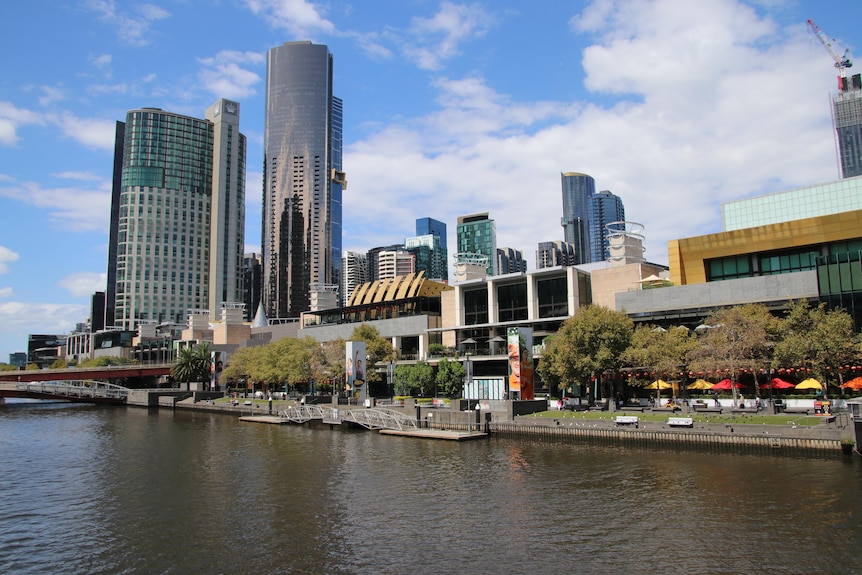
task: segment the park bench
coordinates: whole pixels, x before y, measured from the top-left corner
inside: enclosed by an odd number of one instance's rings
[[[692,405],[695,412],[716,413],[722,414],[722,406],[711,406],[704,404],[700,404],[696,403]]]
[[[638,416],[625,416],[621,415],[615,417],[615,425],[633,425],[637,428],[639,420]]]
[[[673,413],[681,410],[682,409],[678,406],[675,406],[671,407],[657,407],[651,408],[652,413],[653,412],[666,412]]]
[[[670,417],[667,422],[669,426],[674,427],[693,427],[693,418],[689,417]]]
[[[639,404],[625,404],[620,407],[620,411],[632,411],[645,412],[646,406]]]

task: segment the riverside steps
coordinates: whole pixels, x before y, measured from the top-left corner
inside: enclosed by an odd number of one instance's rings
[[[846,447],[841,442],[853,438],[853,420],[848,413],[840,413],[829,417],[801,416],[784,424],[745,423],[746,417],[711,415],[707,421],[699,420],[697,412],[685,413],[685,426],[676,422],[683,414],[657,417],[648,410],[638,414],[638,425],[619,425],[614,421],[619,413],[605,412],[597,418],[563,412],[517,412],[525,407],[511,404],[528,402],[481,402],[479,411],[475,409],[476,401],[453,400],[454,408],[410,405],[385,407],[384,412],[400,415],[398,420],[414,424],[397,426],[364,425],[348,413],[381,411],[367,407],[330,403],[320,404],[321,415],[313,417],[285,417],[287,410],[301,405],[293,400],[241,400],[233,404],[222,399],[205,398],[199,393],[157,401],[141,401],[136,404],[153,407],[217,412],[238,416],[247,423],[309,425],[331,430],[370,429],[388,435],[430,439],[459,440],[489,437],[573,443],[607,443],[635,447],[707,448],[734,451],[756,451],[787,455],[818,454],[840,454]],[[473,409],[459,409],[469,405]]]

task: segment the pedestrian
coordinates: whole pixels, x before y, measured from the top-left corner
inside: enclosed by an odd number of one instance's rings
[[[719,397],[717,392],[713,392],[714,405],[717,407],[720,406]]]

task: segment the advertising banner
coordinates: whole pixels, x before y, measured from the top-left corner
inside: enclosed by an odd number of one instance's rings
[[[367,399],[366,372],[366,343],[361,341],[348,341],[345,345],[346,352],[345,363],[346,367],[345,388],[349,396],[362,400]]]
[[[507,329],[507,344],[509,383],[509,395],[511,399],[534,400],[534,380],[532,350],[532,328],[513,327]]]

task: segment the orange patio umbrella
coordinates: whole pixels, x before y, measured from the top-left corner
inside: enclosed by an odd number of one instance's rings
[[[862,377],[857,377],[847,382],[842,386],[845,388],[855,390],[862,390]]]

